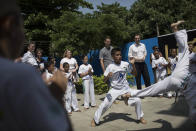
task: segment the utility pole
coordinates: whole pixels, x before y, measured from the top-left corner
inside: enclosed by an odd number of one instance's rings
[[[157,22],[156,21],[156,26],[157,36],[160,36],[159,27]]]

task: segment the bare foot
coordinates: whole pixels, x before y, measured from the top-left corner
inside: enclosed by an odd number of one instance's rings
[[[162,94],[161,96],[160,94],[159,98],[163,98]]]
[[[69,117],[72,113],[73,112],[68,112]]]
[[[85,108],[84,106],[84,109],[85,111],[89,109],[90,108]]]
[[[173,98],[171,97],[173,96],[168,96],[169,99]]]
[[[125,96],[125,98],[123,95],[123,98],[125,105],[129,106],[128,105],[128,100],[130,98]]]
[[[141,118],[140,121],[140,123],[145,124],[147,124],[147,122],[148,121],[144,120],[144,118]]]
[[[75,110],[77,111],[73,111],[76,112],[81,112],[81,110]]]
[[[115,100],[114,103],[114,104],[118,104],[120,102]]]
[[[172,28],[174,32],[178,31],[178,25],[179,25],[185,22],[184,20],[180,20],[180,21],[175,22],[177,23],[173,23],[171,24],[171,28]]]
[[[95,124],[94,118],[91,122],[91,127],[96,127],[96,122]]]

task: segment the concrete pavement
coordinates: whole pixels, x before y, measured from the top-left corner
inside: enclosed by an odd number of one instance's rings
[[[119,104],[113,104],[111,108],[102,116],[100,123],[100,125],[96,127],[91,127],[90,124],[95,112],[98,107],[93,108],[89,108],[91,109],[85,111],[82,105],[83,105],[83,94],[77,94],[79,105],[82,112],[73,112],[71,116],[70,117],[73,127],[75,131],[131,131],[183,131],[187,130],[188,131],[194,131],[191,121],[187,118],[188,114],[188,108],[186,102],[185,102],[183,97],[180,97],[180,98],[176,104],[174,104],[174,98],[170,99],[166,98],[153,97],[149,97],[144,99],[142,99],[142,108],[144,113],[144,117],[147,121],[148,123],[146,125],[138,124],[136,120],[135,108],[134,107],[126,106],[123,101],[119,100]],[[103,100],[105,96],[105,94],[103,95],[96,95],[96,101],[98,106]]]

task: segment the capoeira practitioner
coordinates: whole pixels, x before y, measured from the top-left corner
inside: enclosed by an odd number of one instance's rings
[[[186,100],[190,108],[189,116],[196,126],[196,87],[193,87],[196,85],[195,76],[193,72],[189,70],[191,70],[189,62],[190,58],[190,56],[187,41],[187,35],[186,30],[182,30],[178,31],[178,25],[184,22],[185,21],[179,21],[176,23],[171,24],[172,29],[173,28],[178,45],[179,49],[178,60],[178,64],[177,62],[176,67],[171,75],[163,80],[153,85],[143,89],[144,90],[135,90],[131,92],[126,96],[129,97],[129,95],[133,97],[144,97],[157,95],[157,94],[169,91],[183,90],[185,97]]]
[[[95,99],[94,88],[94,83],[93,78],[92,76],[94,71],[91,65],[89,64],[88,63],[88,56],[86,55],[85,54],[82,58],[83,63],[84,64],[80,65],[78,73],[82,79],[83,82],[82,82],[84,90],[84,106],[85,110],[88,109],[89,109],[89,102],[90,104],[89,96],[91,99],[91,107],[95,107],[96,105]]]
[[[121,50],[118,48],[113,48],[111,52],[112,58],[113,56],[114,63],[109,65],[104,73],[105,79],[104,77],[104,81],[107,82],[109,79],[112,87],[106,95],[105,99],[104,100],[99,107],[95,113],[94,117],[91,123],[91,126],[94,127],[97,125],[95,124],[99,124],[100,118],[109,108],[117,97],[122,95],[128,92],[128,91],[132,92],[132,90],[129,86],[129,84],[127,80],[126,79],[126,74],[127,72],[131,72],[134,75],[136,75],[136,69],[134,63],[135,62],[134,59],[130,61],[132,65],[132,68],[130,68],[129,63],[124,61],[121,61],[122,57],[121,54]],[[128,103],[131,106],[135,106],[137,117],[137,118],[142,124],[146,124],[146,122],[143,118],[144,113],[142,111],[141,106],[141,102],[140,98],[129,98]]]
[[[76,94],[76,90],[73,80],[74,82],[73,78],[74,80],[72,72],[69,71],[69,63],[65,62],[63,65],[65,77],[68,79],[67,85],[67,89],[64,97],[65,107],[69,115],[72,114],[72,109],[73,107],[73,111],[76,112],[81,112],[81,111],[78,106],[78,103]]]

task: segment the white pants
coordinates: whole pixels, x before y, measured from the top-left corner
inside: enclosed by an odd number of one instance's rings
[[[74,111],[75,111],[79,110],[78,105],[77,97],[76,96],[76,89],[74,84],[70,82],[68,82],[67,91],[66,89],[65,100],[66,98],[65,103],[66,109],[68,113],[71,112],[72,112],[71,107],[72,107]]]
[[[105,98],[103,102],[100,105],[96,112],[95,111],[94,119],[97,125],[98,123],[99,125],[100,118],[111,106],[114,101],[117,97],[122,95],[130,91],[131,90],[129,86],[125,87],[125,88],[121,90],[116,90],[118,89],[111,88],[108,93],[107,93]],[[131,105],[135,105],[136,106],[136,110],[137,116],[139,119],[143,116],[143,112],[141,110],[141,103],[139,99],[140,98],[130,98],[128,102],[130,106]]]
[[[157,82],[164,80],[166,76],[161,76],[156,78],[157,80]],[[164,93],[161,93],[157,95],[162,96],[163,96]]]
[[[84,95],[84,106],[85,108],[89,108],[89,96],[90,94],[91,102],[91,106],[95,106],[96,105],[95,100],[94,87],[94,83],[92,78],[85,80],[83,80]]]
[[[131,97],[130,99],[129,97],[128,104],[128,105],[133,106],[135,106],[135,110],[137,117],[138,121],[139,120],[144,116],[143,110],[142,112],[141,102],[140,98],[135,97]]]
[[[196,106],[195,108],[196,102],[196,88],[194,87],[196,84],[195,79],[196,79],[194,75],[191,76],[190,72],[189,71],[189,54],[187,42],[187,35],[185,30],[182,30],[175,33],[175,34],[179,49],[179,55],[178,53],[179,58],[176,67],[170,76],[161,81],[142,90],[137,90],[130,92],[131,96],[136,97],[140,97],[153,96],[163,92],[172,91],[183,90],[183,89],[187,84],[187,88],[184,92],[185,97],[189,106],[190,112],[189,110],[190,116],[190,117],[195,123],[196,121]]]
[[[159,94],[160,96],[167,95],[167,97],[172,97],[173,92],[172,91],[168,91],[168,92],[161,93]],[[157,77],[157,82],[164,80],[166,77],[167,76],[162,76],[158,78]]]

